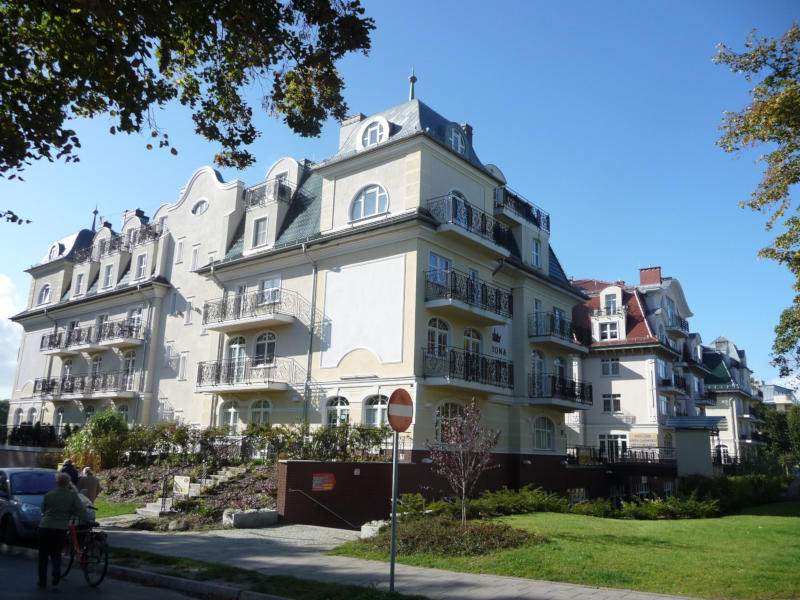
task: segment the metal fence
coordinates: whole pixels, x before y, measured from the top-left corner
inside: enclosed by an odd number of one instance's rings
[[[675,463],[675,449],[671,447],[628,447],[624,445],[620,446],[603,447],[577,446],[567,448],[567,464],[605,464],[628,463],[653,464]]]

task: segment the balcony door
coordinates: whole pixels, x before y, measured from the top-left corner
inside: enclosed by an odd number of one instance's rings
[[[431,252],[429,258],[429,265],[428,280],[432,283],[444,287],[448,285],[448,276],[452,266],[452,262],[448,259],[435,253]]]
[[[142,307],[138,307],[128,311],[127,323],[130,331],[129,332],[130,337],[137,337],[141,326],[142,318]]]
[[[230,318],[237,319],[241,318],[245,308],[247,287],[245,284],[239,286],[233,300],[233,313]]]
[[[123,377],[123,385],[125,390],[131,391],[134,389],[135,369],[136,353],[132,351],[125,354],[124,358]]]
[[[602,456],[606,456],[611,460],[616,460],[623,456],[627,450],[628,443],[626,434],[599,434],[599,445]]]
[[[229,383],[239,383],[244,380],[246,363],[246,345],[244,336],[238,336],[231,339],[228,349],[228,379]]]
[[[533,351],[531,355],[532,391],[533,397],[546,397],[545,391],[546,387],[544,367],[545,363],[545,359],[541,352],[537,351]]]

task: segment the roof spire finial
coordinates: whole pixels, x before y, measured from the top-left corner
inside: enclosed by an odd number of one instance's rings
[[[412,64],[412,72],[410,77],[408,78],[410,83],[409,101],[414,99],[415,97],[414,84],[416,83],[417,79],[417,78],[414,73],[414,67]]]
[[[97,206],[96,204],[95,210],[94,208],[93,214],[92,231],[95,231],[96,229],[96,220],[98,213]]]

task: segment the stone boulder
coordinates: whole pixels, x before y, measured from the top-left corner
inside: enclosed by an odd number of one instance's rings
[[[232,509],[226,509],[223,511],[222,524],[224,528],[234,528],[241,529],[266,527],[277,524],[278,518],[278,514],[276,510],[268,509],[251,509],[243,511],[239,511]]]

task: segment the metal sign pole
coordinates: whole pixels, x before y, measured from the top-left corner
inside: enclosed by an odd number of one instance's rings
[[[389,588],[390,592],[394,592],[395,572],[396,540],[396,524],[398,480],[398,451],[399,433],[394,430],[393,443],[393,459],[392,482],[392,506],[391,529],[390,558],[390,584]]]

